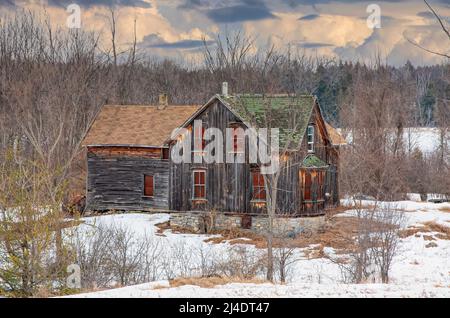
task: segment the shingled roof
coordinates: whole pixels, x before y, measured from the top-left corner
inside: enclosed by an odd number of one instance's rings
[[[335,146],[337,146],[346,145],[347,143],[343,136],[332,126],[326,122],[325,121],[326,128],[330,137],[331,141],[331,143]]]
[[[302,163],[302,167],[309,168],[317,168],[328,167],[328,164],[313,154],[308,154],[304,159]]]
[[[222,96],[218,97],[225,103],[245,121],[255,127],[267,127],[269,125],[274,128],[279,128],[280,142],[280,147],[284,147],[287,141],[291,139],[290,148],[295,147],[302,142],[302,139],[305,134],[309,119],[312,113],[315,102],[314,96],[310,95],[244,95]]]
[[[161,147],[170,136],[173,130],[181,126],[200,106],[196,105],[184,106],[167,105],[164,109],[158,109],[158,106],[124,105],[104,105],[82,143],[83,146],[96,145],[116,145],[139,146],[150,146]]]

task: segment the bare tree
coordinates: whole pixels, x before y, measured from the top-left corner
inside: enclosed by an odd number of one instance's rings
[[[116,17],[115,12],[113,8],[111,8],[110,11],[111,18],[110,19],[111,42],[112,49],[113,59],[114,66],[118,67],[117,66],[117,56],[118,58],[116,43]]]
[[[293,265],[299,261],[300,259],[296,254],[297,247],[293,244],[292,239],[287,237],[288,233],[287,231],[283,231],[282,235],[285,236],[280,241],[274,253],[275,257],[275,262],[276,266],[275,267],[278,272],[278,276],[281,283],[285,283],[291,270]]]
[[[373,241],[371,248],[371,253],[374,261],[378,269],[381,280],[384,283],[389,283],[389,274],[395,257],[399,252],[398,248],[400,240],[398,233],[398,230],[402,228],[405,224],[406,219],[403,211],[397,210],[393,204],[385,204],[375,211],[375,221],[371,238]]]
[[[437,20],[443,32],[447,37],[450,42],[450,31],[448,27],[446,25],[443,20],[438,14],[433,7],[429,4],[427,0],[424,0],[424,1],[428,8]],[[450,55],[447,53],[431,50],[408,38],[407,39],[410,43],[423,50],[427,52],[432,54],[450,59]]]

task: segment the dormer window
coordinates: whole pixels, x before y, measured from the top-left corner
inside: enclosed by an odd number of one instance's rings
[[[309,125],[307,129],[307,148],[309,153],[313,153],[314,151],[314,127],[313,125]]]

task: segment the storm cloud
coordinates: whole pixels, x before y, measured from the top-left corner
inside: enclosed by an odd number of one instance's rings
[[[210,45],[214,44],[214,41],[206,41],[194,39],[186,39],[173,42],[168,42],[163,39],[157,34],[151,34],[146,36],[145,36],[143,40],[139,45],[142,48],[150,48],[173,49],[194,49],[202,47],[206,44],[206,45]]]
[[[248,21],[275,18],[275,17],[268,8],[264,6],[242,5],[237,5],[235,6],[212,9],[207,12],[208,17],[215,22],[220,23],[230,23]]]

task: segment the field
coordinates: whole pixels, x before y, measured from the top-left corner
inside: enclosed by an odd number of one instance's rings
[[[155,282],[74,295],[68,297],[283,297],[450,297],[450,242],[449,238],[450,218],[450,204],[446,203],[438,204],[403,201],[397,203],[397,209],[405,213],[407,221],[399,233],[401,238],[399,251],[394,260],[389,284],[381,284],[377,279],[363,284],[346,284],[342,282],[342,276],[338,264],[330,261],[326,256],[340,251],[330,246],[321,246],[322,254],[311,255],[311,250],[317,250],[317,243],[294,249],[299,260],[291,267],[287,284],[271,284],[263,281],[264,277],[250,281],[218,278],[197,278],[170,280],[164,279],[163,275]],[[244,238],[246,244],[237,244],[227,240],[211,240],[219,235],[202,235],[183,233],[173,233],[171,229],[161,230],[155,225],[165,222],[169,219],[169,214],[115,214],[85,218],[81,228],[92,230],[101,225],[118,225],[129,228],[138,235],[150,236],[165,250],[175,246],[184,246],[186,251],[208,251],[209,255],[225,254],[230,247],[241,247],[251,252],[264,251],[251,244],[251,239]],[[350,220],[355,211],[350,209],[334,216],[335,219]],[[194,269],[199,268],[201,259],[197,259],[193,252],[189,265]],[[327,243],[323,240],[322,245]]]

